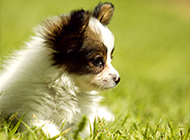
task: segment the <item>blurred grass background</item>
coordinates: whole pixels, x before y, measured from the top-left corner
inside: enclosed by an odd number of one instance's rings
[[[110,107],[117,117],[121,115],[128,116],[126,126],[132,124],[129,122],[138,122],[139,125],[149,123],[154,126],[161,120],[164,122],[172,119],[172,124],[178,128],[178,126],[187,127],[190,123],[190,7],[190,0],[161,0],[157,1],[145,0],[110,0],[115,6],[115,12],[112,20],[109,26],[110,30],[114,33],[116,40],[115,44],[116,48],[113,61],[113,64],[119,72],[121,76],[121,83],[115,88],[102,94],[107,98],[101,103]],[[31,35],[34,35],[32,28],[34,27],[47,17],[63,13],[67,13],[74,9],[78,9],[83,8],[92,10],[99,2],[99,0],[87,1],[89,0],[23,0],[1,0],[1,30],[0,61],[4,60],[13,50],[18,49],[24,45],[24,41],[27,41]]]

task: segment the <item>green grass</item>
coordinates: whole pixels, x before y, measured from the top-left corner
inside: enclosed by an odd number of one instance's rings
[[[121,82],[116,88],[101,94],[106,97],[102,104],[109,106],[116,116],[115,122],[110,123],[97,119],[94,124],[95,128],[88,139],[143,139],[186,140],[190,139],[190,48],[190,12],[189,8],[190,4],[188,1],[158,1],[160,2],[145,0],[117,0],[119,1],[109,0],[115,4],[115,14],[109,26],[115,36],[116,40],[115,44],[116,48],[113,61],[113,64],[119,72],[121,76]],[[39,1],[35,0],[19,0],[13,1],[11,0],[1,1],[1,38],[0,61],[6,59],[6,55],[10,54],[14,49],[18,49],[28,40],[30,35],[34,35],[31,28],[40,23],[45,18],[49,16],[61,13],[66,13],[73,9],[78,8],[91,9],[100,1],[87,1],[61,0],[47,1],[43,0]],[[9,128],[10,123],[2,121],[0,133],[0,139],[48,139],[41,130],[37,130],[29,127],[27,131],[20,133],[14,133],[17,128],[13,127]],[[83,124],[75,132],[75,137],[80,138],[78,134],[82,129]],[[86,119],[81,123],[84,124]]]

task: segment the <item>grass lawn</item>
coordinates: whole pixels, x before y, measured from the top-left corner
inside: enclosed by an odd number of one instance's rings
[[[114,123],[108,123],[103,120],[98,120],[94,124],[95,128],[88,139],[139,139],[188,140],[190,139],[190,8],[190,2],[187,0],[162,0],[158,1],[144,0],[110,0],[115,6],[115,13],[109,27],[114,34],[116,39],[115,44],[116,48],[114,54],[113,64],[119,72],[121,76],[121,82],[117,87],[101,94],[106,97],[102,104],[108,106],[116,114],[116,119]],[[51,1],[43,0],[5,0],[1,2],[1,28],[0,61],[4,60],[14,49],[19,49],[29,38],[33,33],[32,28],[34,27],[47,17],[62,13],[67,13],[72,10],[81,8],[88,9],[93,9],[100,0],[89,1],[85,0],[78,1],[70,0],[55,0]],[[4,140],[9,139],[49,139],[40,131],[33,128],[21,133],[15,133],[17,127],[13,128],[8,132],[8,122],[4,122],[0,129],[0,139]],[[76,132],[75,136],[79,138],[78,133],[83,125],[81,125]],[[84,118],[81,124],[85,122]]]

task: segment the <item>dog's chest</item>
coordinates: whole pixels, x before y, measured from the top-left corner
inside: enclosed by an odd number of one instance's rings
[[[75,121],[76,115],[79,115],[81,112],[81,107],[80,109],[78,101],[73,97],[68,95],[63,96],[63,95],[61,96],[57,95],[56,97],[55,95],[53,99],[52,97],[50,101],[49,99],[49,104],[47,104],[47,107],[51,110],[49,115],[50,115],[48,119],[52,119],[54,122],[55,123],[59,125],[65,121],[66,120],[67,122],[71,122]]]

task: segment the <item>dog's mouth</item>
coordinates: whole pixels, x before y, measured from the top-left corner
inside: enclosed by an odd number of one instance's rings
[[[116,81],[112,81],[108,82],[107,80],[104,80],[100,83],[91,83],[90,86],[91,86],[99,91],[102,90],[106,90],[116,87],[120,80],[120,78],[115,82]]]

